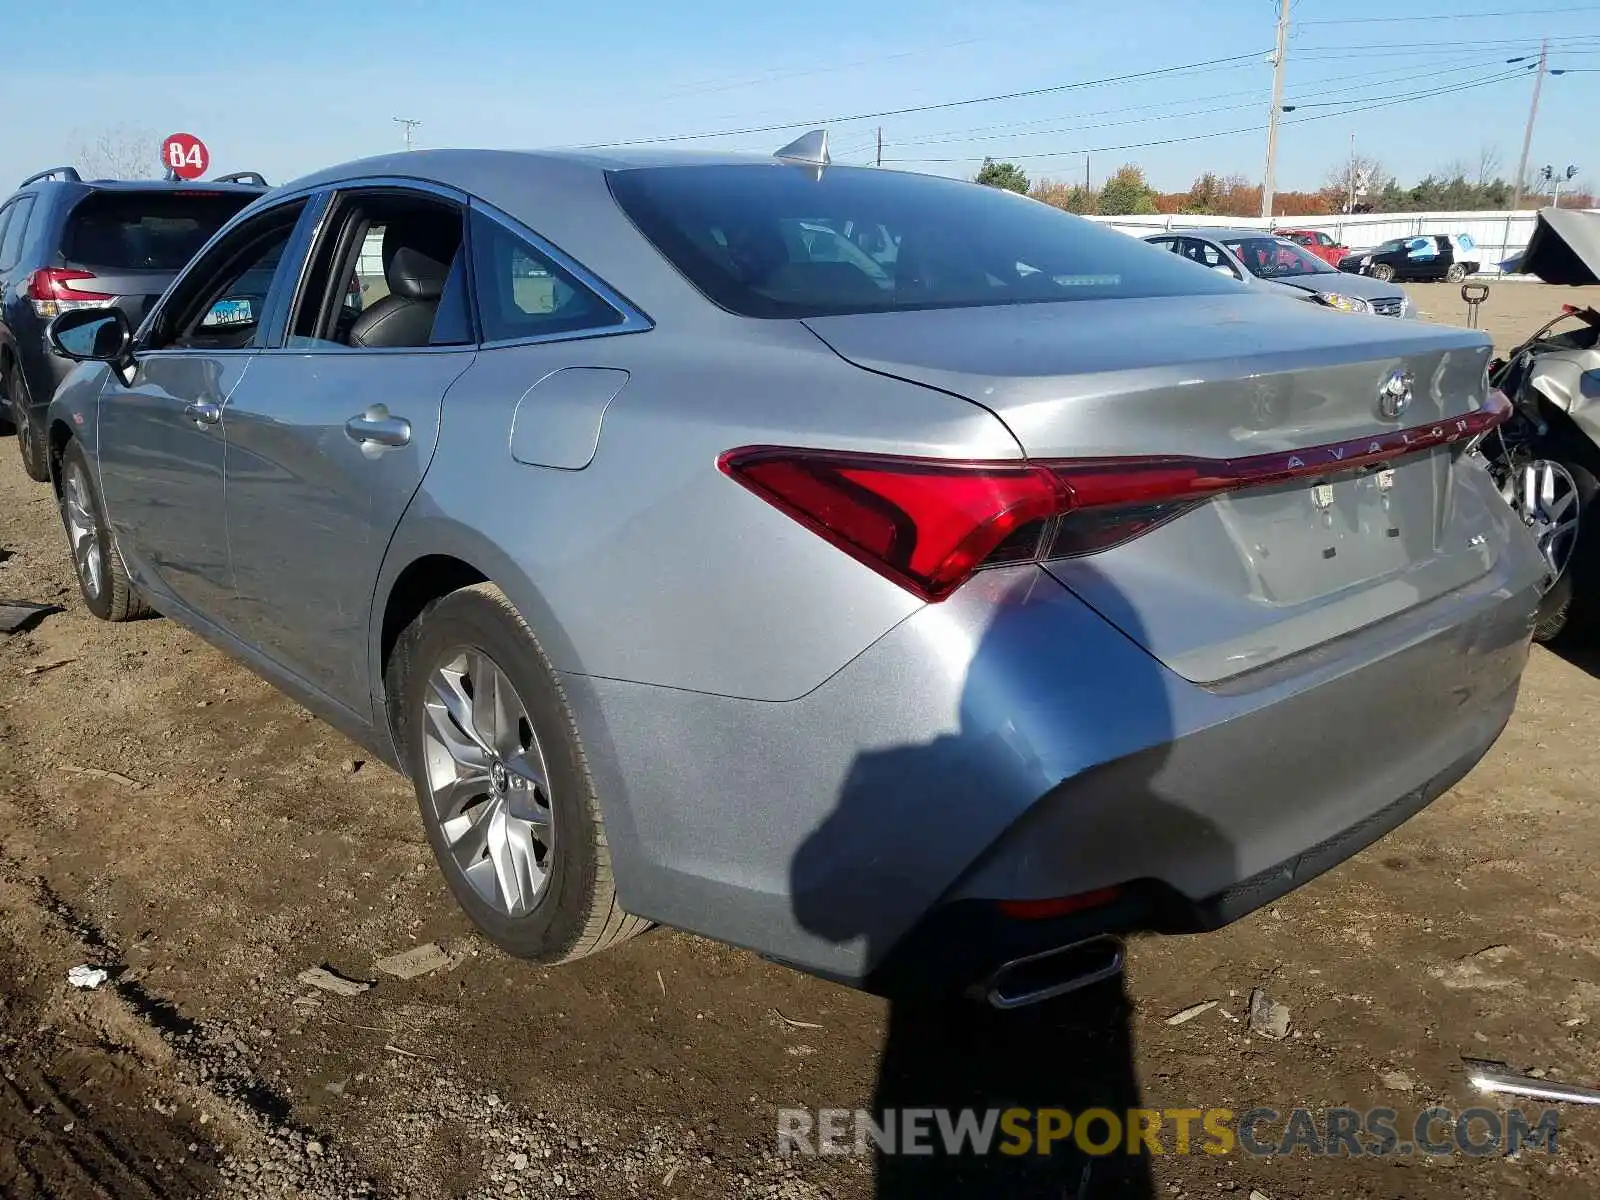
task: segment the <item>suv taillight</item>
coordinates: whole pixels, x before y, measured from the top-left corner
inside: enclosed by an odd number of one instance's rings
[[[73,286],[77,282],[95,280],[92,272],[61,268],[43,268],[33,272],[27,282],[26,291],[37,314],[45,318],[53,318],[63,311],[79,308],[107,307],[117,298],[111,294]]]
[[[721,454],[717,466],[731,478],[851,556],[926,601],[942,601],[982,567],[1093,554],[1127,542],[1220,494],[1387,464],[1410,454],[1472,439],[1504,421],[1511,411],[1508,399],[1492,390],[1481,409],[1445,421],[1322,446],[1228,459],[1170,456],[1001,462],[970,462],[767,446],[746,447]]]

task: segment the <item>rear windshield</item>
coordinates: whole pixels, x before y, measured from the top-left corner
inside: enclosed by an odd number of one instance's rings
[[[1136,239],[1015,194],[943,178],[848,167],[828,167],[819,180],[809,170],[778,164],[634,168],[609,175],[615,199],[643,233],[710,300],[737,314],[755,317],[799,317],[943,307],[987,306],[1073,300],[1237,292],[1241,285]]]
[[[254,198],[253,194],[146,192],[96,192],[80,202],[72,212],[63,251],[68,262],[113,269],[175,271],[181,268],[223,223]]]

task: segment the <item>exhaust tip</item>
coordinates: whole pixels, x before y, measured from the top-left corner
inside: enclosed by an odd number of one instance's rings
[[[1002,1010],[1021,1008],[1043,1002],[1118,976],[1123,971],[1124,953],[1122,942],[1115,937],[1101,935],[1007,962],[997,969],[980,988],[983,999],[992,1007]]]

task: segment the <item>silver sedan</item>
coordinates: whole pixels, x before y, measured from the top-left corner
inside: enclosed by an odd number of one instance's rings
[[[1487,337],[1413,322],[1330,319],[1023,197],[948,179],[831,165],[818,138],[771,157],[429,151],[357,162],[273,190],[222,229],[134,331],[115,309],[64,314],[52,329],[57,352],[81,360],[50,406],[50,464],[86,607],[112,621],[155,608],[222,647],[410,777],[443,876],[472,921],[508,952],[551,963],[584,955],[664,921],[857,986],[974,989],[1000,1006],[1029,1003],[1116,971],[1120,933],[1210,927],[1232,920],[1331,866],[1432,800],[1483,756],[1511,712],[1526,656],[1541,560],[1467,445],[1505,415],[1486,387]]]

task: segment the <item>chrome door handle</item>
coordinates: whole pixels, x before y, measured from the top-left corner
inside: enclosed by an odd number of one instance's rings
[[[208,402],[196,402],[185,405],[184,414],[199,426],[212,425],[218,423],[221,417],[221,410],[218,405]]]
[[[377,404],[369,407],[365,412],[346,421],[344,429],[350,438],[366,447],[400,447],[409,444],[412,431],[410,422],[405,419],[391,416],[385,405]]]

